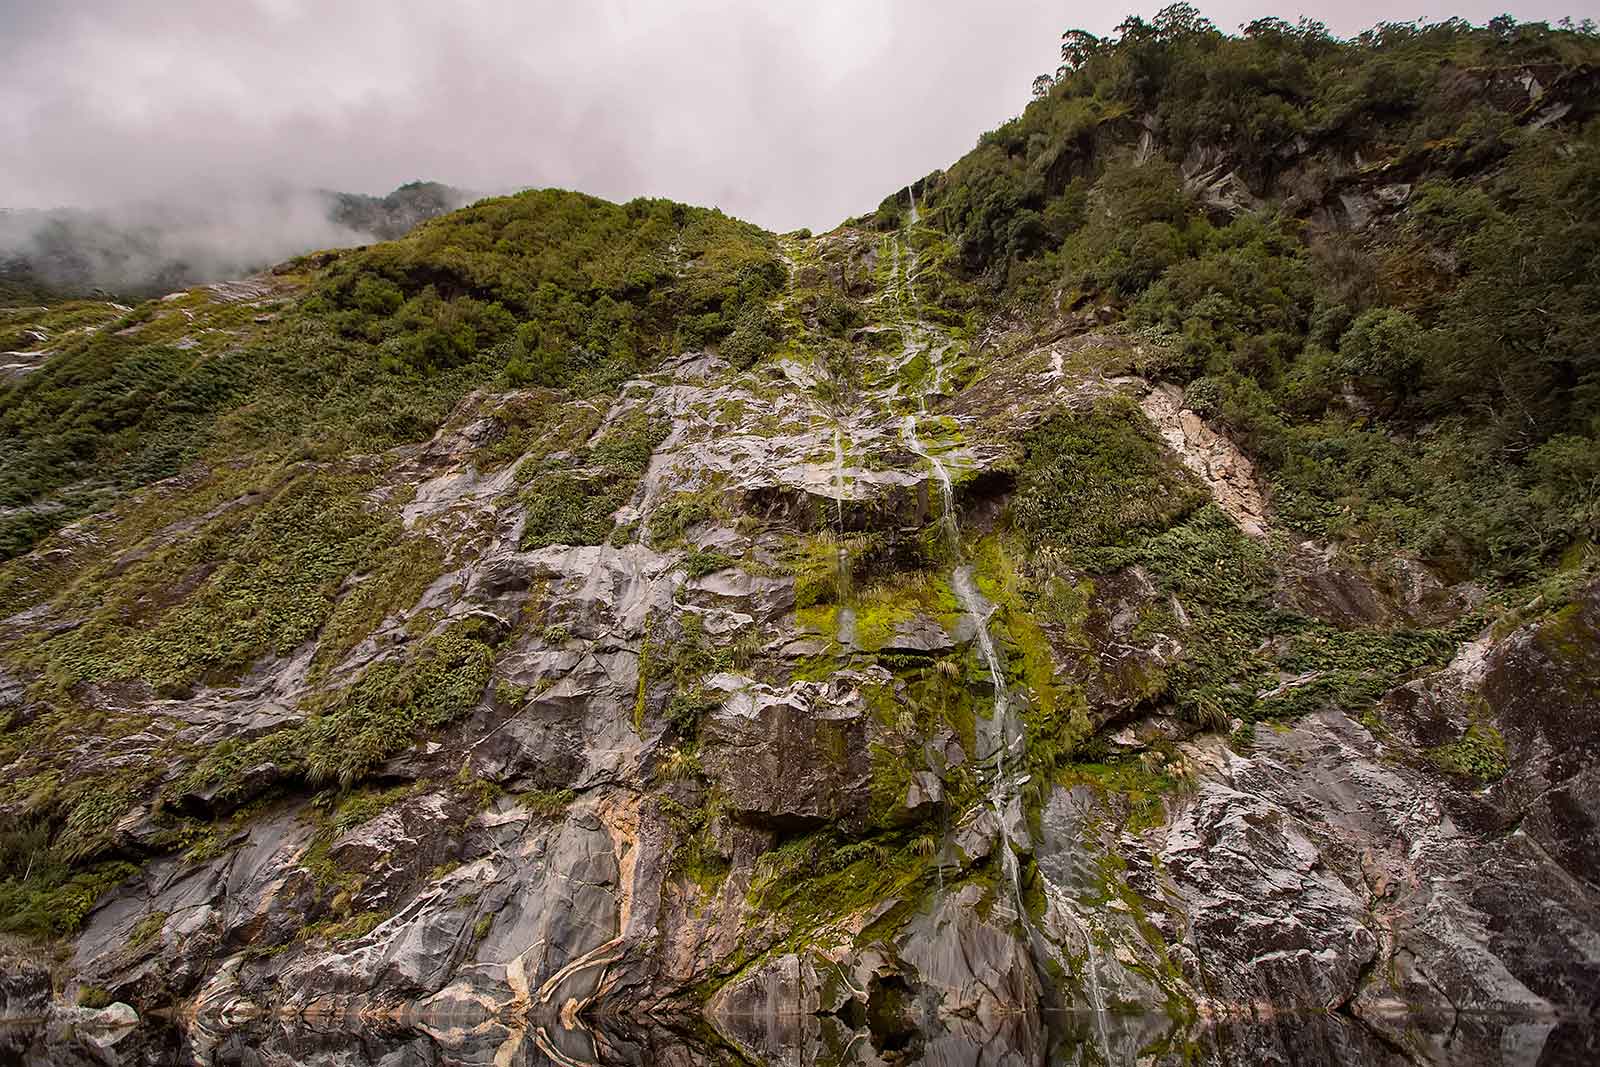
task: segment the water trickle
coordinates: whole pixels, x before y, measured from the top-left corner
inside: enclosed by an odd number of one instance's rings
[[[1021,867],[1013,842],[1012,827],[1023,825],[1012,817],[1014,803],[1020,817],[1019,789],[1028,779],[1017,779],[1008,756],[1025,742],[1019,724],[1013,722],[1003,668],[988,623],[993,610],[977,589],[971,565],[965,562],[954,507],[953,480],[945,461],[924,444],[918,432],[918,415],[906,414],[902,424],[902,436],[908,448],[928,465],[938,490],[940,521],[953,563],[950,585],[966,616],[971,620],[978,648],[992,685],[995,704],[979,739],[978,766],[992,770],[986,800],[996,820],[1002,870],[1010,887],[1016,917],[1038,960],[1051,958],[1050,945],[1028,916],[1022,892]],[[908,359],[913,335],[926,338],[932,332],[922,320],[912,279],[916,256],[908,241],[904,260],[899,250],[903,235],[894,244],[896,278],[903,278],[898,306],[909,315],[901,324],[907,336]],[[1096,948],[1088,931],[1064,902],[1057,907],[1079,925],[1086,947],[1088,990],[1102,1061],[1111,1062],[1105,1019],[1105,1003],[1098,972]],[[942,392],[942,346],[924,343],[931,374],[919,398],[921,410],[926,413],[928,397]],[[919,220],[913,190],[908,186],[911,225]]]
[[[836,507],[836,521],[839,534],[843,535],[843,504],[845,489],[844,457],[842,429],[836,425],[833,438],[834,460],[835,467],[834,474],[834,483]]]
[[[948,470],[940,458],[930,453],[917,435],[916,416],[908,414],[904,419],[902,431],[904,438],[912,452],[929,464],[940,487],[941,521],[948,542],[953,553],[959,555],[959,537],[953,510],[953,486]]]
[[[838,610],[835,638],[840,645],[847,648],[855,646],[857,631],[855,610],[847,605]]]
[[[1097,956],[1095,948],[1086,928],[1080,921],[1079,926],[1083,929],[1086,946],[1085,968],[1087,972],[1090,994],[1092,1011],[1102,1055],[1106,1062],[1110,1063],[1110,1046],[1105,1024],[1106,1006],[1098,975]]]
[[[988,798],[998,823],[1003,867],[1012,888],[1018,916],[1025,924],[1026,914],[1021,892],[1021,873],[1011,841],[1008,813],[1014,784],[1007,771],[1005,756],[1011,744],[1008,694],[999,658],[988,628],[989,611],[975,586],[971,566],[961,562],[961,546],[954,511],[952,481],[945,463],[926,448],[917,433],[915,415],[906,415],[903,425],[903,435],[909,448],[930,465],[939,488],[942,524],[956,565],[952,573],[951,586],[965,613],[972,621],[981,656],[989,673],[994,696],[993,710],[987,724],[980,760],[985,765],[992,760],[994,767]]]

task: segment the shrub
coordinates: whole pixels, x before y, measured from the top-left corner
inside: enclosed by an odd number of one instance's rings
[[[1142,415],[1126,401],[1106,401],[1086,416],[1057,415],[1029,436],[1013,506],[1017,518],[1031,534],[1064,546],[1084,548],[1132,543],[1167,526],[1203,503],[1205,494],[1165,452]]]
[[[736,368],[747,369],[774,350],[779,331],[776,321],[763,303],[751,302],[745,306],[732,332],[721,346],[721,353]]]
[[[1340,340],[1339,353],[1347,372],[1403,397],[1413,388],[1424,359],[1424,332],[1410,313],[1390,308],[1379,308],[1362,313]]]

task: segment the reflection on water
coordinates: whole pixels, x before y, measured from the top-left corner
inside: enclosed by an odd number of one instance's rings
[[[1098,1023],[1089,1015],[1058,1014],[1042,1018],[1022,1015],[990,1023],[957,1018],[929,1033],[835,1016],[723,1020],[723,1030],[598,1022],[591,1029],[481,1024],[466,1030],[435,1019],[398,1033],[348,1027],[317,1029],[272,1024],[222,1033],[161,1031],[150,1025],[107,1050],[65,1034],[0,1032],[0,1064],[154,1064],[205,1067],[448,1067],[703,1067],[758,1064],[791,1067],[1028,1067],[1060,1064],[1109,1067],[1184,1065],[1274,1065],[1318,1067],[1428,1063],[1492,1067],[1559,1067],[1600,1063],[1599,1029],[1589,1021],[1528,1020],[1492,1015],[1393,1019],[1374,1028],[1342,1015],[1280,1015],[1260,1020],[1231,1019],[1186,1025],[1156,1015],[1111,1015]]]

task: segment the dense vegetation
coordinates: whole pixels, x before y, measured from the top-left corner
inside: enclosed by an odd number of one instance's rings
[[[0,559],[23,552],[52,529],[201,459],[214,463],[268,456],[325,460],[427,438],[468,390],[479,385],[561,385],[581,394],[605,390],[689,345],[719,340],[736,329],[745,308],[782,285],[772,237],[712,211],[644,199],[621,206],[571,192],[542,191],[486,201],[426,225],[403,240],[292,264],[279,276],[284,290],[260,308],[222,302],[203,291],[141,306],[101,331],[71,335],[44,367],[0,389]]]
[[[1497,18],[1489,26],[1386,24],[1347,42],[1331,37],[1319,23],[1260,19],[1230,37],[1182,3],[1146,22],[1131,16],[1109,40],[1072,30],[1063,37],[1061,70],[1036,82],[1037,100],[950,169],[918,183],[926,219],[959,242],[944,288],[974,302],[1008,304],[1033,314],[1122,312],[1146,344],[1145,374],[1187,385],[1190,405],[1229,429],[1270,471],[1277,511],[1300,530],[1360,545],[1374,555],[1410,550],[1451,575],[1526,577],[1600,535],[1600,248],[1600,123],[1593,119],[1600,40],[1590,25],[1557,28]],[[1532,102],[1516,81],[1527,75],[1545,91]],[[879,210],[892,223],[905,203],[902,193]]]
[[[433,630],[425,613],[393,656],[344,676],[339,662],[397,607],[412,604],[441,571],[448,545],[399,521],[413,487],[386,485],[373,454],[431,437],[470,390],[524,388],[495,409],[506,432],[478,457],[487,469],[519,459],[528,545],[602,542],[666,428],[634,412],[585,443],[624,380],[651,371],[663,357],[746,332],[785,277],[772,236],[714,212],[644,199],[621,206],[571,192],[541,191],[476,204],[391,243],[288,263],[245,297],[202,289],[126,311],[95,303],[18,311],[5,322],[19,343],[60,349],[0,390],[0,552],[15,557],[86,510],[113,511],[67,551],[21,556],[0,567],[0,619],[46,600],[80,620],[62,631],[7,633],[1,683],[28,678],[30,702],[0,706],[0,757],[10,769],[0,803],[27,815],[0,837],[0,859],[23,876],[0,884],[0,932],[70,933],[96,895],[130,869],[106,862],[115,822],[137,798],[154,794],[166,831],[157,848],[206,849],[217,826],[187,815],[194,794],[231,808],[260,787],[243,772],[270,762],[288,785],[349,790],[417,737],[449,724],[483,697],[504,631],[475,618]],[[103,746],[147,719],[105,713],[92,694],[105,685],[181,698],[235,682],[264,657],[286,656],[317,639],[301,725],[201,750],[164,746],[151,756],[85,772],[79,745]],[[158,789],[161,763],[184,769]]]

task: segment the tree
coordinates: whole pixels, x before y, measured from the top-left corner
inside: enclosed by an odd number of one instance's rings
[[[1196,7],[1187,3],[1174,3],[1163,8],[1153,17],[1152,26],[1159,38],[1168,41],[1198,34],[1212,34],[1216,32],[1214,24],[1204,17]]]
[[[1410,314],[1397,309],[1379,308],[1362,313],[1341,340],[1339,350],[1349,373],[1403,395],[1409,391],[1423,362],[1423,330]]]
[[[1061,48],[1062,69],[1068,72],[1078,70],[1101,46],[1102,42],[1098,37],[1081,29],[1072,29],[1063,33]]]

